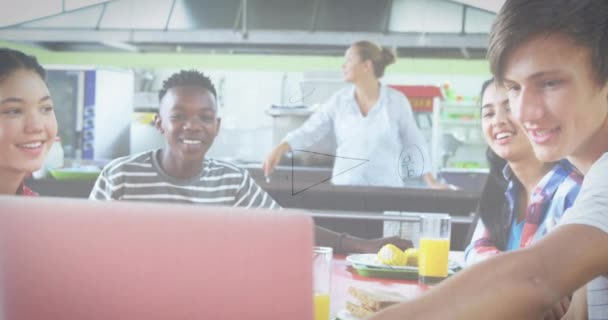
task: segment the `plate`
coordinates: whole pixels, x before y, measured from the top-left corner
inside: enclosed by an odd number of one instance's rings
[[[393,266],[385,264],[377,260],[377,254],[353,254],[346,257],[347,261],[354,265],[365,266],[379,268],[390,270],[394,270],[411,271],[417,272],[419,268],[412,266]],[[450,259],[448,263],[449,265],[449,269],[459,269],[460,267],[457,262]]]
[[[386,268],[382,267],[375,267],[356,264],[351,265],[359,275],[367,277],[397,279],[414,281],[418,280],[418,272],[417,268],[413,267],[413,270],[393,269]],[[458,269],[448,269],[448,276],[454,275]]]
[[[57,180],[92,180],[97,178],[101,171],[97,168],[90,168],[84,167],[82,168],[69,168],[53,169],[49,170],[50,174]]]
[[[418,280],[418,272],[417,268],[413,267],[410,269],[391,269],[383,267],[374,267],[365,265],[353,264],[352,266],[359,275],[366,277],[385,278],[394,279],[409,280],[414,281]]]
[[[337,313],[333,319],[336,320],[360,320],[360,318],[356,317],[350,313],[350,312],[345,309],[342,309]]]

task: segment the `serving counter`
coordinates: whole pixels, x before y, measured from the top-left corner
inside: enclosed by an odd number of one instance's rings
[[[330,183],[331,168],[280,167],[271,175],[270,183],[266,182],[261,168],[250,166],[248,169],[253,178],[283,207],[308,209],[318,213],[325,213],[325,217],[320,214],[314,219],[317,224],[338,232],[344,232],[364,238],[377,238],[383,235],[384,217],[381,213],[389,211],[433,213],[448,213],[453,217],[451,250],[463,250],[468,241],[472,214],[476,208],[480,193],[474,191],[429,189],[420,181],[410,181],[406,188],[347,186],[337,186]],[[356,215],[367,216],[359,220]]]
[[[259,165],[244,166],[260,186],[283,207],[307,209],[319,214],[314,221],[320,225],[339,232],[344,232],[364,238],[374,238],[383,236],[383,221],[382,213],[386,211],[442,213],[452,214],[454,223],[452,227],[452,250],[462,250],[468,237],[471,214],[475,210],[479,196],[478,192],[454,190],[439,190],[423,188],[421,182],[411,181],[411,187],[401,188],[346,186],[338,186],[330,184],[331,168],[287,167],[279,167],[272,175],[268,184]],[[95,182],[94,180],[56,180],[49,178],[28,181],[27,185],[40,194],[46,196],[87,198]],[[378,219],[370,219],[369,215],[374,215]],[[360,214],[362,219],[357,219]]]

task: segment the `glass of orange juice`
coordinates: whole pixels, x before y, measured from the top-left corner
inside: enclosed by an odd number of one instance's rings
[[[447,277],[448,273],[448,258],[450,246],[451,224],[450,216],[446,214],[426,214],[421,216],[419,248],[419,283],[424,285],[435,284]]]
[[[330,297],[331,275],[331,264],[333,252],[332,247],[314,247],[313,254],[313,277],[314,285],[313,283],[314,303],[314,320],[330,320]]]

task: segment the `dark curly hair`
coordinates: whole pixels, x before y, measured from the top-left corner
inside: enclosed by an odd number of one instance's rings
[[[159,92],[159,102],[164,97],[169,89],[180,86],[195,86],[200,87],[206,89],[210,92],[217,98],[216,90],[209,77],[206,76],[202,73],[196,70],[182,70],[177,73],[172,74],[168,79],[163,82],[163,86]]]
[[[36,73],[44,80],[46,79],[46,72],[44,68],[38,63],[37,59],[33,56],[27,55],[20,51],[15,50],[7,48],[0,48],[0,81],[4,80],[8,76],[18,69],[24,69],[33,71]]]

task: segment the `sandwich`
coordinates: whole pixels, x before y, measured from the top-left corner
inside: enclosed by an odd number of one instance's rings
[[[397,292],[382,290],[368,290],[350,286],[347,292],[356,299],[357,303],[347,302],[346,309],[353,315],[360,318],[365,318],[391,305],[407,300],[408,298]]]

